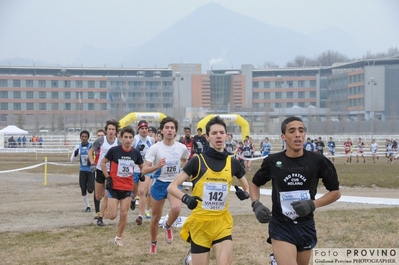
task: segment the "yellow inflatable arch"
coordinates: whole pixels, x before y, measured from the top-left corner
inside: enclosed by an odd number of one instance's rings
[[[134,121],[139,120],[153,121],[157,121],[159,122],[166,117],[166,115],[162,113],[158,113],[154,112],[155,113],[147,112],[132,112],[128,114],[119,121],[121,128],[123,128],[133,123]]]
[[[210,114],[198,122],[197,126],[197,130],[198,128],[202,128],[204,135],[206,132],[206,128],[205,128],[208,121],[212,118],[216,116],[220,116],[226,123],[229,122],[234,122],[240,126],[241,127],[242,139],[243,141],[245,138],[245,136],[250,135],[250,130],[249,123],[241,116],[237,114]]]

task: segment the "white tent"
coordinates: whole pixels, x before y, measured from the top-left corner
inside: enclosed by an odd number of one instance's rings
[[[10,125],[0,130],[0,133],[4,133],[4,135],[25,135],[29,134],[29,132],[25,130],[21,129],[14,125]]]

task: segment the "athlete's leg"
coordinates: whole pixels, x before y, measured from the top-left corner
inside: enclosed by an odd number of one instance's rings
[[[290,243],[283,241],[271,239],[273,253],[277,262],[277,264],[281,264],[292,265],[296,264],[300,265],[297,261],[297,251],[296,246]],[[305,262],[306,265],[309,264],[309,260],[306,264]]]
[[[157,236],[158,232],[159,222],[162,216],[162,212],[165,201],[165,199],[157,200],[156,201],[153,197],[152,200],[152,218],[150,222],[150,233],[151,241],[156,242],[157,240]]]
[[[121,237],[125,228],[127,224],[128,216],[128,210],[130,206],[131,197],[127,197],[124,199],[120,200],[120,218],[118,223],[117,236],[120,237]]]
[[[191,265],[200,265],[205,264],[203,265],[208,265],[210,261],[210,252],[207,252],[203,253],[191,253],[192,261]],[[217,264],[219,264],[218,262]],[[222,264],[221,262],[220,264]]]
[[[148,198],[146,196],[148,189],[149,191],[150,178],[149,176],[145,176],[145,181],[140,183],[138,190],[139,202],[139,215],[144,216],[145,214],[145,208],[147,204],[147,200]]]
[[[233,241],[231,240],[225,240],[213,245],[213,248],[212,246],[215,256],[216,260],[216,264],[228,264],[226,265],[232,264],[233,248]]]
[[[117,217],[117,213],[119,200],[116,198],[108,198],[107,213],[107,218],[113,220]]]
[[[173,224],[179,216],[179,215],[181,211],[181,207],[182,203],[181,200],[169,194],[168,194],[167,198],[168,198],[170,206],[170,210],[168,214],[168,216],[167,225],[172,226]]]

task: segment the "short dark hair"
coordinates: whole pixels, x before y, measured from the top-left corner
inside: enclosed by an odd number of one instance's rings
[[[111,125],[115,126],[116,130],[116,132],[118,132],[120,127],[120,125],[118,121],[113,119],[111,120],[107,120],[106,123],[105,127],[105,131],[107,131],[108,126]]]
[[[281,127],[281,133],[284,134],[285,134],[286,129],[286,125],[291,122],[296,121],[302,122],[303,123],[302,119],[298,117],[294,116],[291,116],[287,118],[282,122]],[[306,132],[306,127],[305,130]]]
[[[196,130],[202,132],[203,131],[201,127],[200,127]]]
[[[191,133],[191,128],[187,127],[184,127],[184,130],[189,130]]]
[[[160,123],[160,130],[162,130],[163,129],[165,124],[169,122],[173,122],[175,126],[176,132],[178,131],[178,122],[175,118],[168,116],[163,119],[162,120]]]
[[[82,136],[82,134],[87,134],[88,138],[90,138],[90,133],[86,130],[84,130],[80,132],[80,136]]]
[[[227,131],[226,126],[226,124],[223,119],[219,116],[214,116],[216,117],[211,118],[206,125],[206,135],[208,135],[209,137],[210,127],[213,125],[218,124],[223,126],[225,130],[226,131]]]
[[[124,127],[122,130],[121,128],[120,135],[122,138],[125,133],[130,133],[134,136],[135,135],[135,131],[134,131],[133,127],[129,126]]]

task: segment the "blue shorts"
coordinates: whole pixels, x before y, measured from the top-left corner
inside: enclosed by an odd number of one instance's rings
[[[265,156],[269,154],[269,151],[264,151],[262,154],[262,156]]]
[[[330,155],[334,155],[335,153],[335,151],[328,151],[332,154]]]
[[[134,183],[138,183],[139,181],[139,175],[142,173],[138,172],[135,172],[133,176],[133,179]],[[153,174],[145,174],[146,177],[150,177],[151,179],[153,178],[152,175]]]
[[[163,199],[167,199],[168,192],[167,189],[171,182],[164,182],[157,179],[155,179],[154,182],[151,187],[150,191],[152,198],[158,201]],[[181,185],[180,184],[179,189],[182,189],[183,186]]]
[[[276,218],[272,218],[269,224],[269,237],[273,239],[290,243],[296,246],[297,250],[298,251],[312,250],[316,246],[317,242],[317,238],[315,224],[314,220],[302,221],[298,223],[293,223],[296,221],[288,222],[279,222]]]

